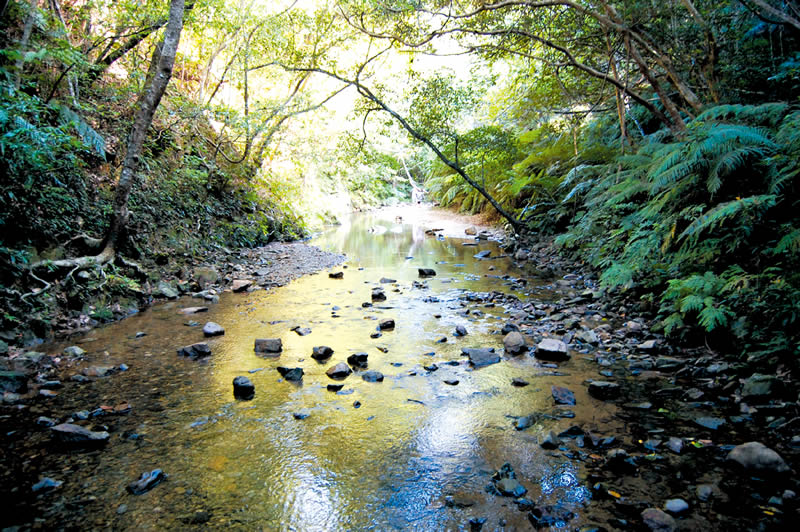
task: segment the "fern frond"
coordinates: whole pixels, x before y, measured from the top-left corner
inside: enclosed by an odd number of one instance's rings
[[[777,200],[777,195],[767,194],[738,199],[719,204],[708,211],[687,227],[678,238],[679,241],[685,239],[688,241],[696,240],[703,231],[707,231],[719,226],[728,220],[752,210],[762,210],[774,206]]]
[[[79,115],[74,111],[66,106],[62,105],[56,105],[59,112],[59,118],[62,124],[72,126],[85,144],[95,150],[101,157],[105,158],[105,139],[94,129]]]

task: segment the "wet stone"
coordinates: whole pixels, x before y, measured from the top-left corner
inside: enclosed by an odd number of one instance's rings
[[[682,360],[670,357],[658,357],[655,362],[655,366],[657,370],[664,371],[673,371],[678,369],[684,366],[684,362]]]
[[[254,349],[256,353],[271,354],[279,354],[282,350],[282,340],[279,338],[272,338],[268,339],[256,339],[254,343]]]
[[[535,354],[536,358],[543,360],[556,361],[564,361],[569,360],[569,357],[567,345],[562,341],[550,338],[546,338],[537,345]]]
[[[384,284],[392,284],[398,282],[396,281],[398,280],[394,279],[384,277],[379,280],[379,283]]]
[[[575,517],[575,514],[565,507],[559,504],[554,505],[548,505],[541,507],[536,507],[528,514],[528,518],[532,525],[537,529],[547,528],[550,529],[557,528],[562,529],[566,527],[568,523]]]
[[[226,334],[224,328],[218,324],[214,322],[208,322],[204,325],[203,330],[204,336],[208,337],[212,337]]]
[[[556,404],[567,405],[575,405],[576,403],[574,393],[570,390],[564,387],[553,385],[551,388],[551,394],[554,399]]]
[[[328,359],[334,354],[334,350],[328,346],[314,346],[312,350],[311,358],[318,361],[323,361]]]
[[[713,497],[715,489],[713,485],[707,484],[702,484],[697,486],[695,491],[697,498],[701,501],[707,501]]]
[[[743,399],[754,400],[768,399],[776,393],[781,383],[779,379],[773,375],[754,374],[744,381],[741,395]]]
[[[712,430],[716,430],[725,424],[725,419],[714,417],[702,416],[694,419],[694,423],[701,427],[706,428]]]
[[[446,384],[454,386],[459,384],[460,381],[457,379],[445,379],[443,382]]]
[[[481,367],[491,365],[500,362],[500,356],[494,352],[494,348],[462,348],[462,354],[468,356],[470,364],[475,367]]]
[[[149,472],[142,473],[139,479],[129,484],[127,487],[128,492],[135,495],[140,495],[149,491],[166,479],[167,475],[160,469],[155,469]]]
[[[673,453],[680,454],[683,448],[684,444],[681,438],[674,437],[670,437],[666,445]]]
[[[523,379],[516,377],[514,377],[511,382],[511,385],[515,387],[524,387],[529,385],[529,382]]]
[[[501,332],[504,336],[511,332],[515,331],[519,331],[519,327],[515,324],[510,322],[508,322],[503,325]]]
[[[62,481],[58,481],[48,477],[44,477],[38,482],[32,486],[32,490],[34,493],[45,492],[49,492],[54,490],[60,487],[63,483]]]
[[[617,398],[620,394],[620,387],[618,384],[606,381],[591,381],[589,385],[588,391],[591,396],[603,400],[612,399]]]
[[[187,357],[195,360],[207,357],[211,355],[211,350],[207,343],[201,342],[186,346],[185,346],[177,350],[178,355]]]
[[[87,352],[79,346],[69,346],[63,350],[63,355],[71,357],[80,357],[82,356]]]
[[[462,337],[468,335],[467,331],[465,327],[461,325],[457,325],[453,333],[453,336],[458,337]]]
[[[554,431],[549,431],[540,441],[539,445],[544,449],[550,450],[557,449],[561,445],[561,441],[555,433]]]
[[[689,510],[689,506],[687,502],[682,499],[676,498],[674,499],[670,499],[666,501],[664,508],[666,511],[674,515],[681,514]]]
[[[298,327],[300,326],[290,329],[293,331],[299,336],[305,336],[310,335],[312,331],[311,328],[305,327]]]
[[[348,365],[344,362],[340,362],[326,371],[327,376],[332,379],[343,379],[350,375],[352,371]]]
[[[726,462],[751,474],[773,476],[788,474],[791,470],[784,460],[778,453],[759,442],[748,442],[737,446],[729,452],[726,458]]]
[[[310,416],[310,412],[306,409],[302,409],[302,410],[293,413],[292,415],[294,419],[298,420],[302,420],[307,418]]]
[[[504,337],[503,341],[505,352],[510,355],[517,355],[527,351],[527,346],[524,338],[520,332],[516,331],[511,331]]]
[[[344,275],[344,272],[342,271],[338,271],[340,272],[332,272],[328,274],[329,278],[334,279],[343,279]]]
[[[395,323],[394,319],[390,318],[386,318],[379,321],[378,327],[381,331],[392,330],[395,328]]]
[[[14,393],[23,393],[27,391],[28,376],[24,373],[15,371],[0,371],[0,391]]]
[[[244,376],[238,376],[233,379],[233,393],[235,398],[239,399],[248,400],[253,398],[255,394],[255,389],[254,385],[250,380],[250,379]]]
[[[333,392],[337,392],[341,391],[344,385],[342,384],[328,384],[326,387],[327,391]]]
[[[386,300],[386,296],[384,291],[380,288],[374,288],[371,293],[371,297],[372,301],[384,301]]]
[[[303,379],[304,371],[302,368],[298,367],[293,368],[281,367],[277,367],[276,369],[278,372],[285,380],[293,382],[298,382]]]
[[[384,380],[384,376],[381,372],[373,370],[364,372],[361,376],[365,382],[381,382]]]
[[[435,270],[427,268],[420,268],[419,267],[418,272],[419,277],[429,277],[436,276],[436,274]]]
[[[347,361],[350,366],[354,369],[366,369],[368,365],[368,353],[359,352],[348,356]]]
[[[105,444],[109,440],[110,436],[108,432],[102,431],[97,432],[89,430],[84,427],[67,423],[64,423],[51,427],[54,438],[62,443],[80,446],[92,446]]]

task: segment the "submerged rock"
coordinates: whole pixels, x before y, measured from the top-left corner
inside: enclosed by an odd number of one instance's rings
[[[254,349],[256,353],[271,354],[279,354],[282,350],[282,340],[279,338],[271,338],[267,339],[256,339],[254,343]]]
[[[352,371],[348,365],[344,362],[340,362],[326,371],[327,376],[332,379],[343,379],[350,375]]]
[[[750,474],[765,475],[783,475],[790,472],[791,470],[784,460],[778,453],[759,442],[748,442],[737,446],[727,455],[726,461]]]
[[[462,354],[468,356],[470,364],[475,367],[481,367],[491,365],[500,362],[500,356],[494,352],[494,348],[462,348]]]
[[[212,354],[210,348],[207,343],[201,342],[182,347],[176,351],[178,355],[188,357],[194,360],[210,356]]]
[[[622,390],[618,384],[606,381],[591,381],[589,385],[588,391],[591,396],[603,400],[618,398]]]
[[[527,489],[518,482],[516,475],[512,467],[509,463],[505,463],[492,477],[492,484],[486,485],[486,492],[502,496],[518,498],[521,497],[527,493]]]
[[[104,431],[92,431],[81,426],[68,423],[63,423],[50,428],[56,440],[62,443],[74,445],[85,446],[102,445],[109,441],[110,436],[108,432]]]
[[[551,393],[554,399],[556,404],[569,405],[575,405],[576,403],[575,397],[573,392],[565,387],[553,385],[551,388]]]
[[[238,376],[233,379],[233,393],[235,398],[239,399],[248,400],[254,398],[255,390],[254,384],[250,380],[250,379],[244,376]]]
[[[287,381],[298,382],[303,379],[304,371],[302,368],[298,367],[293,368],[281,367],[277,367],[276,369],[281,376]]]
[[[212,337],[226,334],[224,328],[218,324],[214,322],[207,322],[202,329],[205,337]]]
[[[373,370],[364,372],[361,376],[363,381],[367,382],[382,382],[384,379],[384,375],[378,371]]]
[[[166,479],[167,475],[160,469],[154,469],[153,471],[142,473],[139,479],[129,484],[127,487],[128,492],[135,495],[140,495],[149,491]]]

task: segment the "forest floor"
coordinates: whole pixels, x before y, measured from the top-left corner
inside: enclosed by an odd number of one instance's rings
[[[598,378],[584,383],[593,399],[616,404],[626,431],[609,437],[592,427],[575,425],[541,439],[541,447],[581,463],[586,475],[584,480],[592,495],[591,512],[603,516],[607,524],[586,530],[642,528],[657,530],[785,530],[789,523],[798,522],[798,479],[794,473],[800,469],[800,416],[797,384],[779,371],[763,371],[700,346],[677,346],[651,330],[652,318],[636,314],[629,302],[619,300],[598,289],[593,271],[560,255],[549,242],[522,244],[509,241],[501,245],[519,266],[520,278],[511,281],[521,286],[534,281],[550,282],[554,299],[506,301],[511,318],[503,340],[507,353],[518,339],[517,331],[524,333],[522,351],[557,368],[569,363],[569,357],[581,357],[597,365]],[[173,298],[186,293],[197,298],[198,307],[216,301],[222,291],[243,291],[281,286],[296,277],[336,265],[346,257],[299,243],[274,243],[262,248],[233,251],[222,249],[216,255],[194,259],[171,271],[164,267],[165,278],[149,288],[156,297]],[[3,409],[2,462],[8,464],[24,429],[9,421],[54,394],[57,366],[80,354],[50,355],[14,347],[0,361]],[[475,233],[499,239],[501,233],[480,220],[417,205],[387,211],[391,217],[413,217],[445,236],[463,237]],[[536,529],[562,525],[571,519],[569,510],[556,506],[538,507],[519,497],[514,501]],[[553,385],[554,404],[574,404],[573,391]],[[7,485],[21,482],[12,477],[24,467],[8,467],[1,481]],[[65,323],[62,331],[85,332],[92,323]],[[523,430],[538,420],[519,417],[516,429]],[[41,417],[29,430],[41,431]],[[49,486],[31,488],[47,492]]]

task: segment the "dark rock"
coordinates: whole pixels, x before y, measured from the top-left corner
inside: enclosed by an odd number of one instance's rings
[[[368,354],[366,353],[361,352],[350,355],[347,359],[348,364],[354,369],[366,369],[368,365]]]
[[[278,355],[282,350],[282,340],[279,338],[270,338],[268,339],[256,339],[254,343],[254,349],[256,353],[260,353],[269,355]]]
[[[500,362],[500,356],[494,352],[494,348],[462,348],[462,354],[468,356],[470,364],[475,367],[481,367],[494,364]]]
[[[551,388],[551,392],[556,404],[569,405],[575,405],[576,403],[574,393],[570,390],[564,387],[553,385]]]
[[[212,337],[226,334],[224,328],[218,324],[214,322],[208,322],[204,325],[203,330],[204,336],[208,337]]]
[[[480,532],[483,526],[487,520],[487,518],[483,517],[480,518],[474,517],[469,519],[468,524],[469,522],[469,528],[470,532]]]
[[[250,379],[244,376],[236,376],[233,381],[233,391],[234,397],[238,399],[249,400],[253,398],[255,394],[255,389],[254,385],[250,380]]]
[[[457,325],[455,329],[453,335],[456,337],[462,337],[467,335],[468,333],[465,327],[461,325]]]
[[[491,250],[483,250],[472,256],[475,258],[480,259],[489,258],[491,255]]]
[[[646,527],[655,532],[672,532],[676,530],[676,522],[671,516],[659,509],[655,508],[648,508],[641,513],[641,517]]]
[[[602,400],[613,399],[619,397],[621,390],[620,386],[618,384],[606,381],[591,381],[589,385],[588,391],[591,396]]]
[[[328,274],[329,278],[336,279],[343,279],[344,275],[344,272],[342,271],[338,271],[340,272],[332,272]]]
[[[382,337],[382,333],[380,332],[374,332],[370,334],[370,338],[375,339]]]
[[[503,341],[505,352],[510,355],[517,355],[527,351],[526,341],[520,332],[516,331],[511,331],[504,337]]]
[[[211,351],[209,345],[206,343],[202,342],[200,343],[196,343],[191,345],[185,346],[177,350],[177,355],[188,357],[194,360],[206,357],[211,355]]]
[[[657,370],[664,371],[673,371],[678,369],[684,366],[684,362],[682,360],[670,357],[662,357],[657,358],[655,362],[655,366]]]
[[[695,423],[700,426],[712,430],[716,430],[720,427],[725,424],[725,419],[721,418],[703,416],[694,419]]]
[[[698,499],[704,502],[709,500],[714,496],[715,488],[713,485],[707,484],[702,484],[697,486],[695,491]]]
[[[66,444],[82,446],[90,446],[103,445],[109,440],[110,436],[108,432],[102,431],[91,431],[81,426],[67,423],[63,423],[50,428],[56,440],[62,443]]]
[[[342,389],[344,385],[342,384],[328,384],[326,387],[327,390],[331,392],[338,392]]]
[[[418,268],[418,273],[419,277],[429,277],[436,276],[436,274],[435,270],[427,268]]]
[[[152,489],[167,478],[167,475],[160,469],[154,469],[153,471],[142,473],[139,479],[131,483],[127,487],[127,491],[132,494],[139,495],[146,493]]]
[[[281,376],[287,381],[298,382],[303,379],[304,371],[302,368],[298,367],[293,368],[281,367],[277,367],[276,369]]]
[[[384,301],[386,300],[386,296],[382,288],[373,288],[371,293],[371,297],[372,301]]]
[[[554,361],[564,361],[569,360],[570,357],[566,343],[562,341],[551,338],[546,338],[537,345],[535,355],[538,359]]]
[[[558,437],[553,431],[549,431],[540,441],[539,445],[544,449],[553,450],[551,449],[556,449],[561,445],[561,441]]]
[[[14,371],[0,371],[0,391],[15,393],[25,393],[27,390],[28,377],[25,373]]]
[[[554,505],[548,505],[541,507],[536,507],[528,514],[528,518],[531,524],[537,529],[547,528],[551,529],[555,528],[562,529],[566,528],[567,523],[575,517],[574,513],[559,504]]]
[[[316,346],[312,348],[312,352],[311,356],[314,360],[321,361],[327,360],[329,358],[333,355],[334,351],[331,347],[327,346]]]
[[[460,381],[457,379],[445,379],[443,382],[446,384],[454,386],[459,384]]]
[[[742,398],[753,401],[769,399],[778,392],[781,382],[776,376],[760,374],[756,373],[745,380],[743,386],[741,394]]]
[[[364,372],[361,376],[363,381],[370,382],[381,382],[384,380],[384,376],[381,372],[372,370]]]
[[[436,343],[446,343],[447,341],[447,337],[445,336],[436,340]]]
[[[350,375],[352,371],[348,365],[344,362],[340,362],[326,371],[327,376],[332,379],[343,379]]]
[[[517,377],[514,377],[511,382],[511,385],[515,387],[524,387],[529,385],[529,382]]]
[[[518,498],[527,493],[527,489],[523,486],[514,478],[502,478],[494,484],[496,488],[502,496]]]
[[[791,470],[784,460],[778,453],[759,442],[747,442],[733,448],[727,456],[726,461],[750,474],[772,476],[777,476],[789,473]]]
[[[519,327],[511,322],[508,322],[502,326],[501,332],[503,335],[507,335],[509,333],[515,331],[519,331]]]
[[[310,412],[306,409],[302,409],[302,410],[293,413],[292,415],[294,419],[298,420],[302,420],[307,418],[310,416]]]
[[[290,329],[294,332],[299,336],[306,336],[310,334],[311,334],[312,330],[307,327],[303,327],[297,326]]]
[[[386,318],[379,321],[378,328],[383,331],[386,330],[393,330],[395,327],[395,323],[394,319],[390,318]]]

